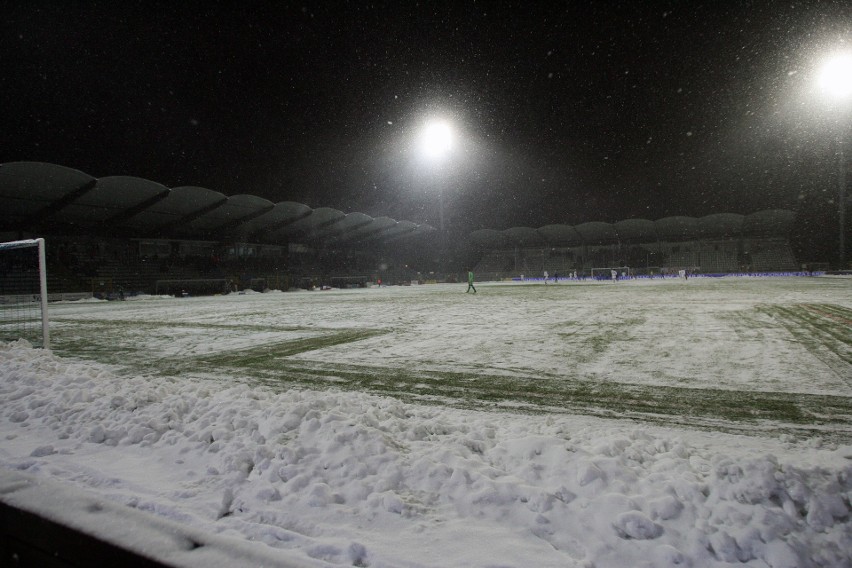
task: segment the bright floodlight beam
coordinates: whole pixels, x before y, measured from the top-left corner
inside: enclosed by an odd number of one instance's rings
[[[819,85],[822,91],[838,99],[844,99],[852,95],[852,52],[837,54],[830,58],[823,66],[820,72],[819,79]]]
[[[447,154],[452,147],[453,141],[453,132],[451,127],[447,122],[441,121],[434,121],[426,124],[421,137],[423,154],[430,159],[436,159],[441,158]]]

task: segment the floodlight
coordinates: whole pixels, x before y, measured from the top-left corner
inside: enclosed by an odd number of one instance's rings
[[[421,136],[422,150],[425,156],[432,159],[443,157],[452,147],[453,137],[453,132],[450,124],[444,121],[433,121],[426,124]]]
[[[852,95],[852,52],[836,54],[827,61],[823,66],[820,72],[819,79],[819,86],[825,92],[836,98],[844,98]]]

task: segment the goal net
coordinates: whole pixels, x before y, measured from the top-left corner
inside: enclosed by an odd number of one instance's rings
[[[47,280],[45,256],[45,242],[43,238],[15,241],[0,243],[0,340],[11,341],[22,338],[30,341],[33,345],[49,349],[49,322],[47,304]]]
[[[591,268],[591,275],[592,279],[601,280],[618,280],[632,278],[633,276],[633,272],[628,266],[624,266],[620,267],[613,267]]]

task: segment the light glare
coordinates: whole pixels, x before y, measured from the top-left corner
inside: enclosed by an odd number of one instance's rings
[[[427,123],[423,131],[422,138],[422,148],[425,155],[430,158],[439,158],[446,154],[452,146],[453,138],[453,134],[452,129],[448,123],[441,121]]]
[[[844,98],[852,95],[852,53],[843,53],[834,56],[830,60],[826,62],[821,71],[819,79],[820,88],[832,96],[839,98]]]

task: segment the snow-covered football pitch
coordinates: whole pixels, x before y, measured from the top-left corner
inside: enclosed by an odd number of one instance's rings
[[[482,283],[469,295],[464,284],[256,294],[200,298],[138,298],[125,301],[51,304],[52,354],[21,341],[0,344],[0,500],[176,566],[213,568],[238,566],[416,568],[476,567],[661,568],[744,566],[764,568],[852,567],[852,278],[738,278],[544,284]]]
[[[480,283],[476,295],[463,293],[467,285],[443,285],[241,295],[51,306],[54,351],[61,356],[80,357],[121,366],[129,372],[244,382],[280,390],[296,387],[351,390],[396,397],[411,402],[510,412],[584,414],[752,433],[813,435],[849,441],[852,432],[852,278],[743,278],[516,284]]]

